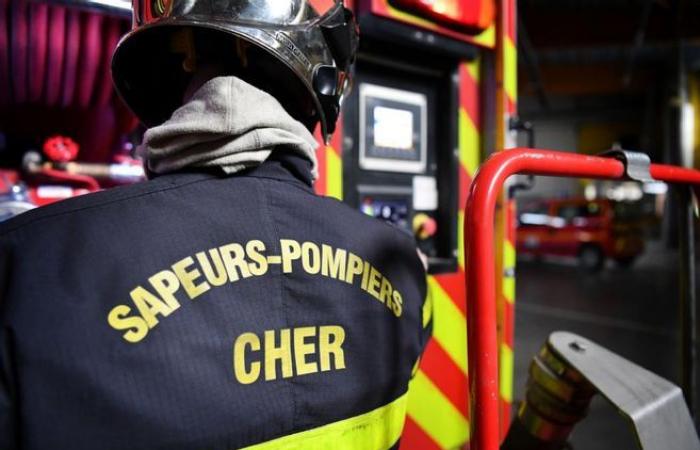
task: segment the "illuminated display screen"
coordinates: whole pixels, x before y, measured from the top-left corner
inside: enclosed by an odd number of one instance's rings
[[[413,150],[414,146],[413,133],[413,127],[414,117],[411,111],[404,110],[380,106],[376,106],[373,111],[374,125],[374,146],[379,147],[407,150]]]
[[[366,170],[372,170],[420,174],[426,170],[427,149],[427,98],[423,93],[402,90],[370,84],[361,84],[360,89],[360,167]]]

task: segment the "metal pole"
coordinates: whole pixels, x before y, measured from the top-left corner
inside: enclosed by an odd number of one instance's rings
[[[509,176],[520,173],[527,174],[584,178],[620,179],[627,173],[624,164],[616,159],[589,156],[571,153],[516,148],[508,151],[497,152],[482,164],[471,186],[466,208],[463,232],[466,257],[467,302],[469,378],[471,385],[470,395],[472,402],[471,417],[472,435],[471,448],[477,450],[498,450],[500,444],[499,429],[498,357],[496,307],[496,278],[494,242],[494,224],[496,203],[504,183]],[[679,167],[651,164],[649,171],[653,179],[669,183],[682,183],[700,186],[700,171]]]
[[[679,185],[677,189],[679,205],[679,242],[680,246],[679,257],[681,341],[682,346],[681,357],[682,386],[686,402],[692,416],[697,419],[698,382],[697,377],[698,373],[696,361],[697,355],[697,305],[695,275],[694,215],[691,188]]]

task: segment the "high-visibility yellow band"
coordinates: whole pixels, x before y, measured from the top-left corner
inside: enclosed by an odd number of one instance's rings
[[[396,443],[400,437],[404,427],[407,399],[408,395],[404,394],[393,402],[364,414],[316,428],[247,447],[243,450],[318,450],[322,449],[345,450],[386,450]]]
[[[515,266],[516,258],[516,252],[513,243],[509,241],[504,241],[504,265],[507,267],[511,267]]]
[[[387,10],[390,14],[390,16],[396,19],[399,19],[412,24],[422,26],[429,29],[433,30],[438,27],[434,23],[430,21],[408,13],[402,11],[393,7],[387,2],[386,6]]]
[[[433,336],[464,374],[467,374],[467,340],[466,319],[464,315],[438,283],[433,276],[428,278],[428,284],[433,303]]]
[[[462,232],[464,228],[464,223],[465,215],[463,210],[458,210],[458,225],[457,229],[458,249],[458,264],[460,269],[464,270],[465,268],[464,236]]]
[[[477,59],[465,64],[467,69],[467,70],[476,83],[479,83],[480,79],[480,70],[481,66],[480,62],[481,60],[477,58]]]
[[[483,46],[491,48],[495,47],[496,27],[494,23],[491,26],[481,33],[474,38],[474,42]]]
[[[509,304],[513,304],[515,300],[515,278],[512,276],[504,276],[502,286],[503,295],[505,299]]]
[[[517,97],[517,50],[514,43],[510,38],[506,37],[504,44],[504,85],[506,93],[510,99],[510,100],[515,101]]]
[[[469,422],[420,369],[409,385],[408,414],[418,425],[425,432],[442,448],[447,449],[459,448],[469,440]]]
[[[327,147],[326,150],[326,170],[327,190],[326,195],[337,199],[342,200],[343,193],[342,186],[343,182],[342,177],[342,160],[333,148]]]
[[[509,403],[512,403],[514,360],[513,350],[507,344],[502,343],[500,347],[500,359],[499,376],[500,394],[502,399]]]
[[[480,155],[480,135],[474,123],[463,108],[459,109],[459,153],[460,161],[470,177],[473,177],[479,165]]]
[[[432,291],[428,290],[425,301],[423,305],[422,312],[422,322],[423,328],[427,327],[432,319],[433,309],[433,302],[431,292]]]

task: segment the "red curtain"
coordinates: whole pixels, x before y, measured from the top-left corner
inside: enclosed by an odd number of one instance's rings
[[[0,0],[0,131],[7,135],[25,140],[40,142],[46,137],[55,134],[69,135],[81,145],[80,159],[86,161],[107,161],[118,146],[121,137],[136,125],[136,121],[120,101],[113,88],[110,77],[111,55],[121,35],[128,31],[129,23],[126,19],[67,8],[63,6],[26,0]]]

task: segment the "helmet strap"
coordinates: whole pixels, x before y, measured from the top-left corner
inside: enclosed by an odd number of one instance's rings
[[[323,20],[320,26],[324,38],[336,65],[323,65],[316,67],[313,82],[313,86],[321,105],[327,126],[326,138],[335,131],[335,123],[338,117],[340,109],[339,101],[343,88],[346,83],[346,77],[344,73],[350,69],[354,61],[359,42],[359,30],[352,11],[342,5]]]

